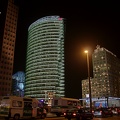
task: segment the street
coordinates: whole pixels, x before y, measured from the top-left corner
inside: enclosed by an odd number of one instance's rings
[[[101,118],[94,118],[91,120],[120,120],[120,116],[112,116],[114,117]],[[52,118],[46,118],[43,120],[68,120],[66,118],[62,117],[56,117]],[[71,119],[74,120],[76,119]]]
[[[44,119],[36,119],[39,120],[68,120],[66,118],[62,117],[58,117],[54,114],[48,113],[47,117]],[[113,117],[99,118],[95,118],[95,117],[91,120],[120,120],[120,116],[114,116]],[[0,118],[0,120],[4,120],[4,118]],[[27,119],[21,119],[24,120],[29,120]],[[70,119],[73,120],[77,120],[75,119]],[[12,120],[11,118],[10,120]]]

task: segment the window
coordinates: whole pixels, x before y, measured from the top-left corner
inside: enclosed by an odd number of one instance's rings
[[[12,105],[14,107],[22,107],[22,101],[13,100]]]
[[[32,108],[32,102],[28,102],[30,101],[26,102],[28,101],[24,102],[24,107],[27,108]]]

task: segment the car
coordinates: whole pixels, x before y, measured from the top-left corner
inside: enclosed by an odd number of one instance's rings
[[[119,116],[120,114],[120,108],[117,108],[117,112]]]
[[[116,107],[112,108],[111,109],[113,113],[113,115],[118,115],[118,111]]]
[[[115,110],[116,115],[118,115],[119,117],[120,113],[120,107],[114,107],[113,109],[112,107],[113,113],[113,115]]]
[[[90,113],[90,109],[86,108],[82,108],[79,113],[77,119],[77,120],[81,120],[82,118],[82,120],[87,119],[93,119],[94,117],[94,115],[91,111]]]
[[[99,109],[95,109],[93,113],[94,115],[94,117],[104,117],[113,116],[113,113],[111,109],[107,108],[97,108]]]
[[[68,119],[69,120],[73,119],[71,118],[76,118],[78,120],[89,119],[93,119],[94,116],[93,113],[88,110],[84,108],[79,108],[81,109],[72,109],[68,110],[65,112],[64,113],[64,117]]]
[[[47,112],[45,108],[40,107],[37,109],[37,113],[39,117],[39,118],[44,119],[46,118],[47,114]]]
[[[76,118],[78,114],[78,109],[73,109],[75,108],[67,110],[66,111],[65,113],[64,111],[64,117],[68,119],[69,120],[73,119],[71,118]]]
[[[114,109],[112,109],[113,115],[118,115],[118,111]]]

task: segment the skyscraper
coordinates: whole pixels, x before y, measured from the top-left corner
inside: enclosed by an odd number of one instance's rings
[[[4,96],[5,95],[9,95],[11,94],[12,78],[13,71],[14,55],[15,46],[16,36],[17,25],[18,13],[18,6],[15,5],[13,0],[2,0],[0,4],[0,35],[0,97]]]
[[[39,99],[43,99],[45,100],[49,99],[47,97],[48,94],[54,94],[55,96],[64,97],[65,92],[64,88],[65,84],[64,65],[64,35],[65,29],[64,18],[62,18],[59,16],[47,16],[42,18],[41,18],[36,21],[29,26],[28,31],[28,39],[27,50],[26,67],[26,71],[25,90],[25,95],[28,96],[33,96]]]
[[[120,59],[114,54],[108,50],[102,47],[101,49],[99,45],[98,45],[96,49],[95,48],[93,55],[92,53],[93,67],[93,72],[94,78],[98,81],[96,86],[95,82],[94,85],[94,87],[97,86],[96,93],[97,93],[95,97],[103,97],[101,96],[110,97],[120,97]]]
[[[93,78],[91,80],[91,90],[92,98],[99,98],[97,99],[104,98],[112,98],[110,97],[120,98],[120,59],[114,54],[110,51],[103,47],[100,47],[98,44],[92,55],[93,69]],[[82,98],[86,98],[86,96],[89,92],[88,85],[88,81],[87,79],[82,81]],[[114,103],[109,103],[109,105],[113,104]],[[105,100],[104,101],[105,103]]]

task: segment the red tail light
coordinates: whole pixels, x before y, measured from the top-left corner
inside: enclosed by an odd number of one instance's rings
[[[101,113],[103,112],[101,111],[100,111]]]
[[[66,113],[63,114],[66,115]]]
[[[73,113],[73,116],[76,116],[76,113]]]

